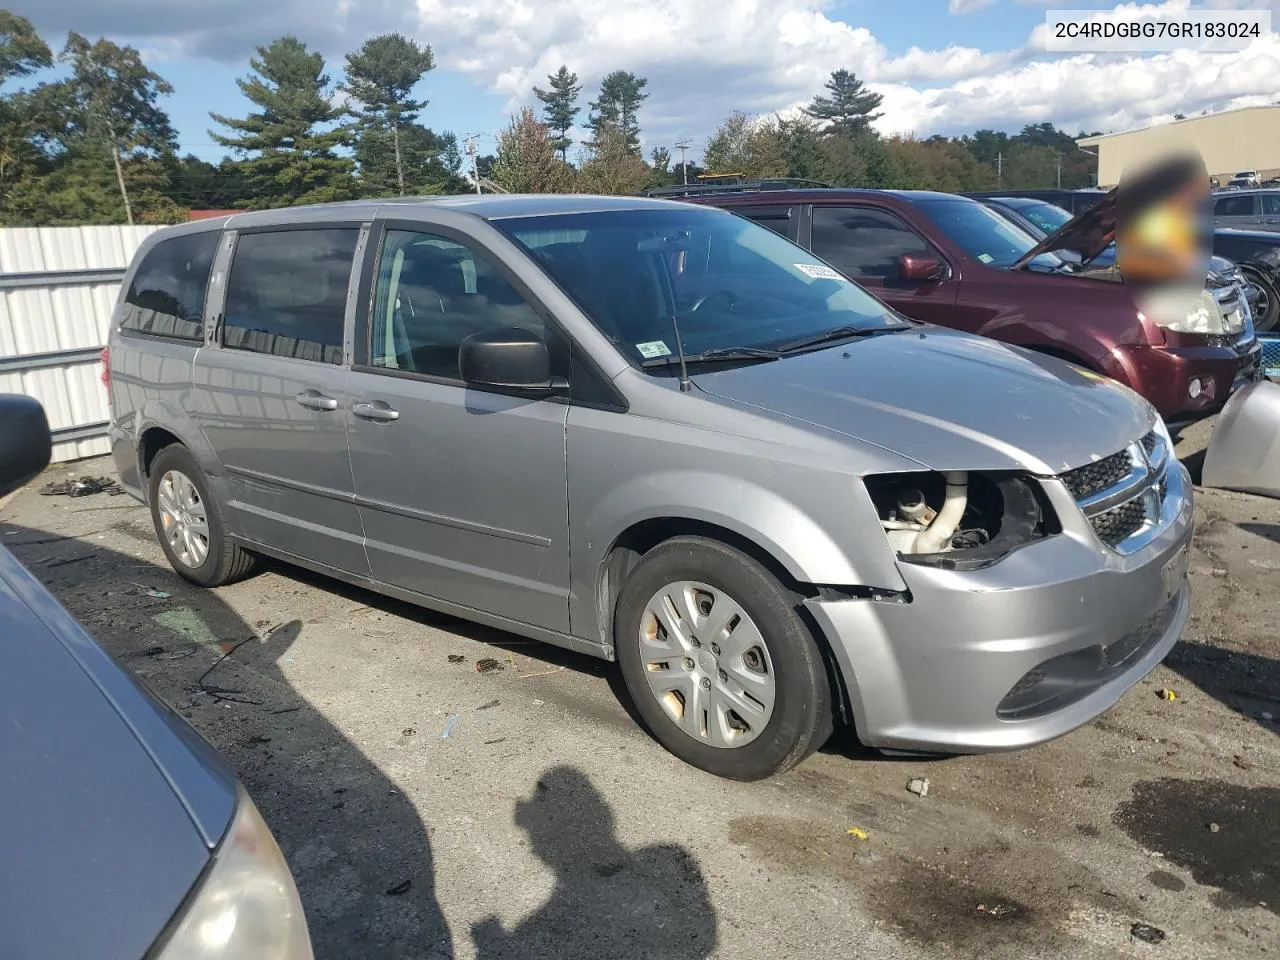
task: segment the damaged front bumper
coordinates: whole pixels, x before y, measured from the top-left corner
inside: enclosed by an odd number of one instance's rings
[[[1202,481],[1204,486],[1227,489],[1280,498],[1280,384],[1262,380],[1243,389],[1228,401],[1213,428],[1203,464]]]
[[[910,594],[899,601],[810,599],[806,606],[829,640],[844,676],[858,736],[868,746],[920,751],[964,753],[1016,749],[1056,738],[1097,717],[1161,662],[1178,639],[1190,613],[1186,570],[1193,523],[1190,476],[1172,457],[1162,473],[1160,518],[1127,553],[1106,546],[1064,485],[1052,479],[1042,484],[1062,523],[1062,532],[1023,547],[987,569],[960,571],[900,564]]]

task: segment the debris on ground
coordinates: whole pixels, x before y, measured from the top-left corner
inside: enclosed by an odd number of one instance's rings
[[[1130,934],[1134,938],[1150,944],[1156,944],[1162,942],[1166,937],[1165,932],[1160,928],[1144,923],[1138,922],[1131,925]]]
[[[1220,830],[1220,825],[1214,822],[1207,825],[1210,832],[1214,833],[1218,833]]]
[[[199,648],[197,644],[190,644],[167,652],[163,647],[159,648],[159,652],[152,654],[148,651],[148,655],[160,660],[170,661],[184,659],[195,654]]]
[[[82,476],[84,477],[52,482],[45,485],[40,492],[42,496],[59,496],[82,497],[105,492],[113,496],[123,493],[117,482],[109,477],[100,477]]]
[[[505,669],[504,665],[496,659],[490,658],[484,658],[476,662],[476,671],[482,674],[498,671]]]
[[[165,591],[161,591],[152,589],[147,591],[147,596],[156,599],[171,599],[171,594]]]
[[[406,737],[410,737],[416,735],[416,730],[411,727],[407,727],[402,730],[402,735]]]
[[[985,914],[994,918],[998,918],[1010,915],[1016,912],[1016,907],[1006,904],[996,904],[989,906],[980,902],[977,906],[977,911]]]
[[[866,830],[855,826],[847,829],[847,834],[856,839],[865,841],[869,839],[869,835]]]
[[[486,746],[499,744],[505,742],[507,738],[505,737],[501,737],[493,740],[483,741]]]
[[[155,645],[147,648],[144,652],[144,655],[151,657],[157,656],[165,652],[165,648],[159,645]]]
[[[465,656],[456,654],[450,654],[447,658],[448,662],[455,664],[464,662],[466,658]]]
[[[491,709],[500,705],[501,701],[496,699],[484,704],[476,708],[478,712]]]
[[[1264,711],[1259,715],[1261,720],[1268,722],[1272,722],[1274,718],[1273,714]]]
[[[927,778],[912,778],[907,785],[907,790],[912,793],[922,798],[927,797],[930,787],[930,780]]]
[[[46,568],[54,568],[74,564],[88,560],[93,559],[93,555],[86,555],[60,559],[55,558],[44,561],[43,564]]]
[[[408,892],[412,886],[412,879],[408,878],[386,890],[385,893],[389,896],[399,896]]]
[[[456,714],[450,714],[447,718],[441,735],[441,739],[448,739],[450,736],[460,716]]]
[[[1239,755],[1233,755],[1233,764],[1238,768],[1244,770],[1248,770],[1252,769],[1253,764],[1249,761]]]
[[[1158,692],[1158,697],[1163,700],[1170,701],[1176,701],[1177,697],[1176,693],[1174,690],[1167,688],[1161,688]]]

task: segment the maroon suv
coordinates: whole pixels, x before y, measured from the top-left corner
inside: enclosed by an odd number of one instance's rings
[[[1170,426],[1182,425],[1218,411],[1235,388],[1260,376],[1260,350],[1242,292],[1233,285],[1211,290],[1221,309],[1210,318],[1204,310],[1173,326],[1161,326],[1139,312],[1115,270],[1091,270],[1088,265],[1113,239],[1113,224],[1106,223],[1105,201],[1093,212],[1080,215],[1041,242],[975,200],[943,193],[833,189],[712,193],[689,199],[734,210],[801,244],[909,317],[986,336],[1053,355],[1118,380],[1148,398]]]

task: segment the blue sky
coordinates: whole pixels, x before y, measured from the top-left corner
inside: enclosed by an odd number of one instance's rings
[[[26,0],[8,0],[7,6],[32,20],[52,47],[61,47],[68,29],[133,44],[176,89],[166,103],[184,149],[214,161],[225,153],[208,135],[210,110],[236,117],[251,109],[234,82],[247,73],[252,48],[286,32],[295,33],[326,56],[333,79],[340,79],[342,56],[370,35],[395,29],[433,46],[439,66],[423,82],[418,95],[431,101],[422,121],[436,129],[479,135],[485,153],[510,115],[561,62],[578,72],[584,82],[584,108],[604,72],[621,67],[649,78],[650,98],[640,115],[646,146],[669,145],[682,136],[693,139],[695,156],[720,119],[736,108],[752,113],[784,112],[813,97],[833,68],[848,67],[884,95],[885,117],[877,124],[884,133],[956,134],[984,126],[1016,131],[1026,123],[1052,121],[1068,129],[1120,129],[1199,110],[1269,102],[1280,87],[1280,53],[1270,37],[1245,54],[1048,55],[1032,36],[1049,7],[1071,5],[1023,0],[724,0],[699,6],[684,0],[484,0],[341,0]],[[1186,0],[1147,6],[1184,9]]]

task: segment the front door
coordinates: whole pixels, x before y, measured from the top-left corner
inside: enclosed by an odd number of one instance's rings
[[[465,238],[425,232],[421,226],[389,227],[382,233],[369,322],[356,341],[357,364],[350,377],[350,445],[356,495],[374,577],[399,587],[516,621],[556,630],[568,631],[569,564],[565,438],[568,404],[553,399],[536,399],[470,388],[459,379],[458,349],[465,336],[497,328],[520,327],[548,337],[542,319],[493,261]]]
[[[947,262],[939,251],[907,223],[890,211],[868,205],[814,206],[811,211],[811,248],[815,253],[907,317],[944,326],[956,326],[955,307],[960,280],[949,275],[946,279],[925,282],[901,279],[898,259],[904,254],[935,259],[946,266]]]
[[[198,352],[193,371],[195,415],[228,477],[230,522],[243,537],[314,563],[361,575],[369,574],[347,449],[346,420],[348,366],[344,362],[343,337],[349,303],[354,304],[353,265],[361,231],[357,225],[241,233],[235,241],[217,342]]]

